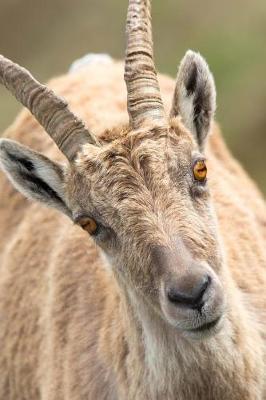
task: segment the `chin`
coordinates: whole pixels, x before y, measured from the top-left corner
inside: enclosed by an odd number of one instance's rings
[[[195,340],[202,340],[207,339],[213,337],[219,333],[222,329],[224,324],[224,314],[219,315],[208,320],[204,319],[204,322],[197,320],[197,324],[195,321],[188,321],[180,323],[180,321],[174,321],[167,318],[167,322],[171,324],[182,336],[188,339]]]

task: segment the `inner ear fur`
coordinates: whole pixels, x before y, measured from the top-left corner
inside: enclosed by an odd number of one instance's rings
[[[65,201],[64,182],[64,166],[49,159],[43,155],[24,146],[14,141],[6,139],[0,139],[0,167],[6,174],[15,187],[24,195],[30,199],[39,201],[47,205],[58,209],[68,215],[71,215]]]

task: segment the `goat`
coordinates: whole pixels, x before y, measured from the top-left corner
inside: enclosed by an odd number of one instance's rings
[[[0,56],[0,80],[35,117],[40,126],[26,109],[21,113],[0,142],[0,166],[18,191],[37,202],[30,203],[10,185],[3,175],[0,181],[0,400],[266,400],[265,370],[266,242],[266,209],[263,196],[226,147],[214,119],[216,95],[213,77],[205,60],[197,53],[188,51],[181,62],[176,81],[155,72],[149,0],[129,0],[127,20],[127,48],[125,60],[125,77],[127,96],[123,83],[123,67],[120,62],[94,63],[50,82],[49,87],[67,99],[68,103],[33,78],[28,71]],[[51,207],[44,210],[39,202]],[[50,136],[44,135],[40,124]]]

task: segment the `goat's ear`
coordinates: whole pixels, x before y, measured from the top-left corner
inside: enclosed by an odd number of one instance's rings
[[[209,132],[216,108],[216,91],[213,77],[206,62],[200,54],[189,50],[185,55],[181,63],[178,71],[176,84],[171,113],[171,118],[180,115],[184,124],[194,135],[201,149],[203,148],[204,142]]]
[[[0,139],[0,167],[7,175],[10,180],[17,189],[28,198],[39,201],[48,205],[56,208],[70,216],[70,212],[64,200],[64,170],[61,165],[50,160],[46,157],[34,151],[11,140],[5,139]]]

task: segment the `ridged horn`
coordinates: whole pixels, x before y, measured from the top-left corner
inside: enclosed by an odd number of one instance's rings
[[[155,68],[153,57],[153,49],[151,19],[151,5],[150,0],[129,0],[126,31],[127,33],[127,43],[125,63],[125,80],[127,87],[128,105],[128,109],[131,125],[136,129],[140,127],[145,120],[150,119],[164,122],[165,115]]]
[[[88,143],[99,145],[97,140],[85,127],[83,122],[69,110],[67,102],[58,96],[51,90],[37,81],[26,69],[18,65],[1,55],[0,56],[0,83],[4,85],[16,98],[22,104],[29,109],[29,110],[43,127],[70,162],[74,160],[82,144]]]

